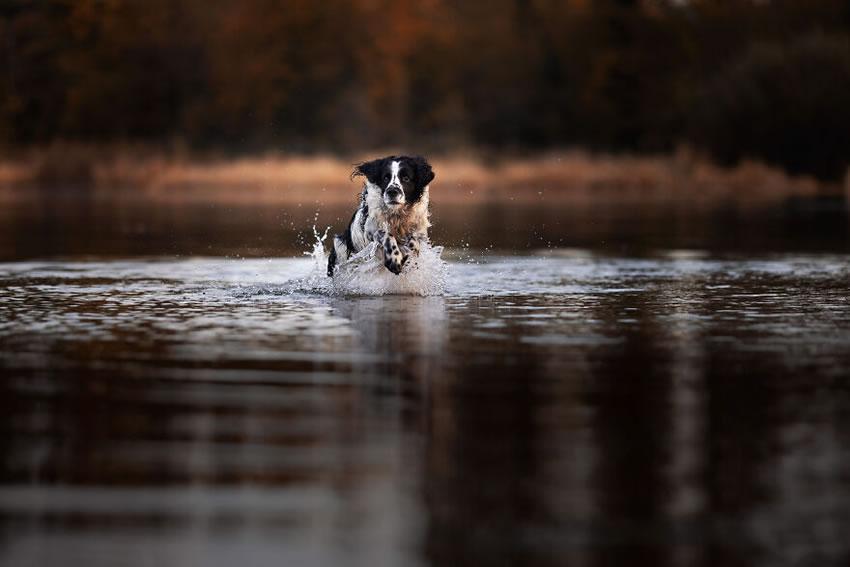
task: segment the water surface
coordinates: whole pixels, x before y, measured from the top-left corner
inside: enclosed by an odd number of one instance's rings
[[[0,563],[11,565],[624,565],[838,565],[850,558],[850,381],[850,258],[840,253],[720,253],[662,250],[636,257],[579,249],[555,248],[504,255],[452,249],[444,296],[334,296],[303,284],[311,259],[164,258],[31,260],[0,264]]]

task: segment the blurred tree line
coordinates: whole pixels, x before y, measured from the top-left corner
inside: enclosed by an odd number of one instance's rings
[[[583,147],[601,151],[665,152],[684,142],[706,150],[725,164],[750,156],[826,179],[840,179],[850,159],[850,3],[843,0],[295,0],[0,0],[0,142],[8,148],[48,144],[52,141],[184,143],[192,148],[247,152],[274,149],[289,152],[347,152],[398,145],[445,152],[470,146],[519,151],[556,147]]]

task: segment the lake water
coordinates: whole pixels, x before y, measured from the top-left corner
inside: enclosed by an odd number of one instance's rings
[[[0,564],[17,566],[312,565],[843,565],[850,557],[850,260],[846,210],[761,213],[750,222],[728,210],[701,213],[684,222],[680,213],[648,212],[503,211],[494,245],[486,244],[495,213],[457,217],[436,231],[448,268],[439,294],[366,296],[334,293],[311,272],[312,212],[263,213],[246,209],[205,219],[196,209],[81,209],[49,205],[6,209],[0,244],[0,399]],[[275,229],[296,216],[300,220],[281,230],[281,254],[268,254]]]

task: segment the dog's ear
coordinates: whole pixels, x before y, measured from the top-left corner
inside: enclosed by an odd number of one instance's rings
[[[357,164],[356,164],[351,176],[352,179],[359,176],[364,176],[371,183],[376,185],[379,184],[384,158],[374,160]]]
[[[425,158],[421,156],[417,156],[412,159],[416,169],[417,187],[421,189],[430,184],[430,182],[434,179],[435,175],[432,170],[431,166]]]

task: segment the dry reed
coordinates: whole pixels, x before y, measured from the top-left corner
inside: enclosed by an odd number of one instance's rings
[[[477,203],[492,200],[575,202],[609,201],[628,202],[687,200],[699,203],[725,201],[762,203],[794,196],[813,196],[824,190],[813,178],[788,176],[780,170],[755,162],[745,162],[733,168],[722,168],[682,150],[671,156],[622,156],[592,155],[575,152],[550,152],[537,157],[484,160],[473,157],[436,157],[431,160],[437,175],[431,191],[440,201]],[[6,193],[25,191],[34,186],[71,185],[104,196],[129,196],[154,200],[205,200],[247,202],[318,202],[329,204],[354,201],[362,181],[349,179],[353,163],[370,156],[348,160],[331,157],[268,156],[236,159],[196,159],[153,152],[111,150],[107,152],[72,146],[59,146],[12,160],[0,161],[0,189]]]

